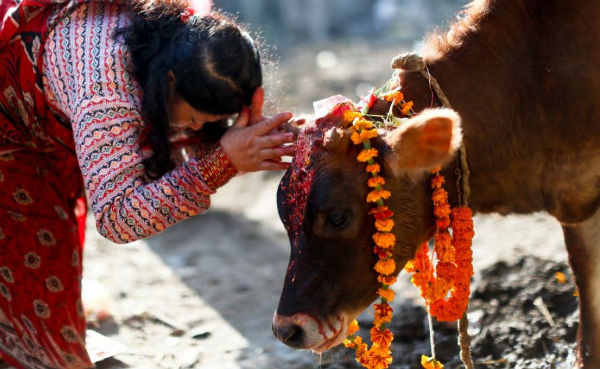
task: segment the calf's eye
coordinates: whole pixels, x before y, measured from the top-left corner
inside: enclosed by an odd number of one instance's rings
[[[336,211],[329,213],[326,218],[327,222],[335,229],[338,229],[343,227],[347,224],[348,220],[348,218],[345,212],[341,211]]]

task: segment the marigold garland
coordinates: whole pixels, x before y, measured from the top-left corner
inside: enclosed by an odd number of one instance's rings
[[[377,231],[372,238],[375,244],[374,252],[379,258],[374,267],[378,275],[378,281],[381,285],[377,292],[380,298],[380,303],[374,305],[374,325],[370,332],[372,344],[370,348],[360,337],[355,335],[358,330],[358,324],[355,320],[350,326],[348,332],[348,337],[344,342],[346,347],[355,349],[357,361],[367,369],[387,369],[392,361],[391,352],[389,348],[393,339],[393,333],[384,326],[392,320],[393,311],[388,303],[394,300],[395,294],[389,287],[396,282],[396,266],[392,252],[396,242],[396,237],[392,232],[394,225],[392,218],[394,214],[383,202],[391,197],[391,192],[382,188],[386,183],[384,178],[380,176],[381,167],[374,160],[379,154],[377,150],[371,147],[371,139],[378,137],[378,132],[373,122],[365,118],[376,99],[373,91],[370,96],[366,99],[367,103],[361,112],[349,110],[344,113],[344,121],[353,128],[351,139],[355,145],[362,145],[362,149],[356,159],[362,163],[366,163],[366,171],[370,176],[367,182],[367,186],[372,189],[367,195],[366,202],[374,205],[368,213],[373,216]],[[388,101],[392,101],[394,105],[409,106],[404,100],[403,94],[399,91],[395,91],[390,97],[383,97]]]
[[[406,271],[413,274],[411,281],[419,288],[430,312],[438,321],[452,321],[460,319],[467,307],[470,293],[470,280],[473,274],[471,243],[474,234],[471,209],[467,207],[457,207],[450,209],[447,192],[443,188],[445,181],[437,168],[431,182],[433,191],[432,198],[437,230],[434,240],[434,250],[438,260],[434,273],[433,263],[429,257],[429,246],[425,243],[417,253],[414,259],[408,262],[405,267]],[[452,230],[452,235],[448,232],[449,225]],[[450,296],[446,299],[449,292]]]
[[[451,208],[448,202],[448,195],[443,187],[445,180],[437,167],[431,180],[433,205],[437,231],[434,240],[434,250],[438,257],[434,275],[433,261],[429,257],[429,249],[427,243],[423,244],[413,259],[406,264],[405,269],[413,275],[411,280],[419,289],[431,314],[441,321],[451,321],[459,319],[466,309],[470,292],[470,279],[473,273],[472,262],[471,241],[474,234],[471,210],[467,207]],[[359,327],[356,320],[351,323],[348,329],[348,337],[344,341],[344,345],[355,350],[357,362],[367,369],[387,369],[392,362],[390,347],[393,337],[392,332],[384,326],[392,320],[393,310],[388,303],[394,300],[395,294],[389,287],[396,282],[396,263],[391,256],[397,239],[392,232],[394,225],[392,218],[394,214],[383,202],[391,197],[391,192],[383,188],[386,182],[380,175],[381,167],[374,160],[380,153],[372,147],[370,140],[379,136],[374,123],[365,117],[373,105],[377,96],[372,89],[361,112],[350,110],[344,111],[344,121],[354,129],[350,139],[356,145],[362,145],[362,149],[357,157],[357,162],[366,163],[365,171],[371,175],[366,184],[372,190],[367,194],[366,202],[374,205],[369,212],[375,220],[375,227],[377,231],[372,238],[375,244],[374,252],[379,258],[374,267],[378,275],[380,303],[374,305],[374,325],[370,332],[372,344],[370,348],[357,334]],[[398,87],[394,90],[383,94],[382,99],[400,107],[401,115],[408,116],[412,115],[413,101],[404,101],[404,96]],[[432,358],[422,355],[421,364],[424,369],[443,369],[444,365],[435,358],[435,352]],[[451,226],[452,234],[448,230]]]

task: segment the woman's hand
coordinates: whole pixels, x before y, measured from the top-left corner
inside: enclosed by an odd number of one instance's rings
[[[263,170],[284,170],[289,167],[289,163],[281,162],[281,156],[292,156],[296,148],[290,145],[282,146],[294,142],[294,134],[279,132],[278,128],[291,119],[293,115],[288,112],[279,114],[271,118],[263,117],[262,112],[262,102],[257,109],[253,98],[252,113],[248,108],[244,107],[235,123],[223,136],[220,141],[221,145],[235,167],[241,172],[253,172]]]

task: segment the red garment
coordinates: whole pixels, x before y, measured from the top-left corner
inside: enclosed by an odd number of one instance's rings
[[[124,3],[128,0],[22,0],[0,0],[0,15],[3,19],[0,38],[0,352],[9,363],[19,368],[86,368],[91,366],[85,347],[85,320],[80,299],[85,206],[81,197],[84,186],[80,165],[88,175],[88,191],[96,199],[106,199],[97,206],[96,220],[106,220],[105,235],[113,235],[114,239],[129,241],[151,235],[208,207],[208,196],[235,174],[235,169],[220,146],[199,160],[195,158],[155,182],[147,183],[137,176],[142,174],[141,157],[136,150],[139,138],[119,120],[125,115],[138,124],[142,124],[140,114],[132,104],[114,105],[110,97],[92,93],[87,105],[76,99],[66,107],[48,97],[44,82],[50,80],[43,74],[41,50],[47,45],[47,33],[71,14],[76,15],[83,2],[95,9],[99,3]],[[114,143],[124,139],[127,144],[105,146],[120,152],[120,156],[105,152],[103,147],[94,146],[98,140],[82,141],[75,145],[73,126],[86,135],[114,138]],[[84,105],[89,111],[84,119],[75,119],[65,113],[73,106],[80,110]],[[119,85],[124,74],[118,73],[119,80],[103,79],[108,89],[132,87]],[[75,71],[76,82],[86,81],[95,70]],[[61,96],[80,89],[78,83],[53,91]],[[98,63],[101,76],[115,71],[105,63]],[[133,170],[117,171],[130,163],[134,158]],[[117,186],[127,187],[123,193],[116,191]],[[106,113],[108,107],[119,114]],[[82,162],[77,161],[78,153],[82,154]]]
[[[0,353],[8,363],[18,368],[86,368],[92,366],[85,348],[85,321],[80,296],[81,261],[83,240],[83,232],[74,210],[76,204],[81,202],[83,188],[82,179],[75,153],[71,124],[64,116],[47,104],[42,88],[40,49],[52,20],[49,16],[58,16],[80,1],[52,0],[22,1],[2,0],[0,19],[4,19],[0,33],[0,287]],[[79,212],[79,219],[85,220],[85,214]]]

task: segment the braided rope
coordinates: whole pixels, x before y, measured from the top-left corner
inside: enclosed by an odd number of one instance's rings
[[[450,102],[436,79],[431,74],[428,69],[426,64],[421,56],[415,53],[408,53],[397,56],[392,60],[392,69],[400,69],[411,72],[419,72],[428,82],[430,86],[435,92],[443,107],[452,108]],[[460,170],[459,177],[462,185],[458,187],[459,195],[459,204],[468,208],[471,191],[469,181],[470,173],[468,165],[466,148],[463,142],[459,149],[459,154]],[[474,367],[470,348],[471,338],[468,332],[468,322],[467,311],[458,322],[460,354],[461,360],[467,369],[473,369]]]

